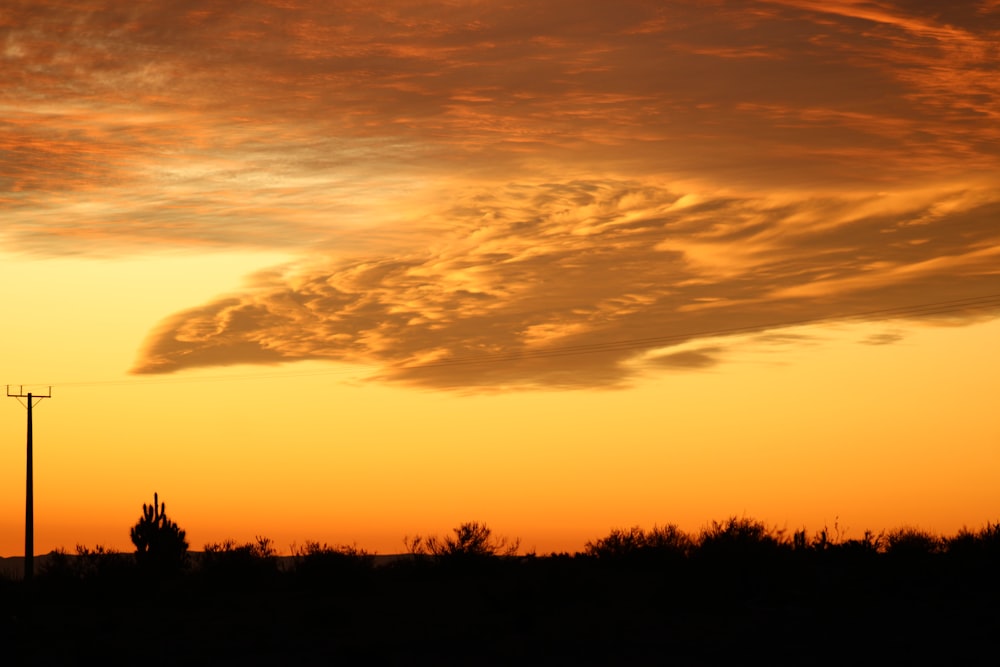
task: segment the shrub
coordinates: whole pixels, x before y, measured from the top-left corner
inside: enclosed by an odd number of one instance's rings
[[[278,571],[277,553],[272,541],[268,537],[257,536],[254,542],[238,543],[230,539],[220,543],[206,544],[200,557],[199,569],[204,575],[223,583],[240,583],[249,580],[273,577]]]
[[[646,547],[658,553],[673,553],[681,555],[687,555],[691,549],[694,542],[690,536],[673,524],[668,524],[662,527],[654,526],[646,536]]]
[[[584,553],[589,556],[605,559],[617,560],[632,557],[645,547],[646,537],[642,529],[637,526],[627,529],[612,529],[608,535],[593,542],[588,541],[584,546]]]
[[[944,542],[938,537],[926,531],[910,527],[903,527],[890,532],[885,537],[885,551],[888,555],[898,558],[919,558],[942,552],[944,548]]]
[[[630,561],[640,560],[661,560],[665,558],[678,558],[687,556],[693,544],[692,538],[672,523],[662,527],[655,526],[648,533],[637,526],[627,529],[614,529],[605,537],[585,544],[584,551],[586,555],[605,560]]]
[[[838,560],[847,562],[866,561],[884,553],[886,548],[886,536],[884,532],[876,533],[870,530],[866,530],[861,538],[847,539],[834,544],[830,547],[837,556]]]
[[[354,546],[334,546],[306,541],[302,547],[297,548],[293,546],[292,554],[295,558],[295,574],[304,581],[310,583],[336,584],[349,587],[368,575],[374,566],[374,556]]]
[[[963,527],[956,536],[946,541],[947,551],[951,554],[966,557],[997,558],[1000,554],[1000,522],[995,523],[988,523],[981,529],[975,532]]]
[[[80,579],[80,573],[73,559],[63,547],[51,551],[41,563],[39,569],[39,581],[46,584],[55,584],[61,586],[69,586]]]
[[[105,580],[112,578],[119,578],[127,576],[135,567],[135,561],[129,554],[101,545],[97,545],[92,549],[82,545],[76,545],[76,568],[80,575],[86,578],[95,577]]]
[[[495,537],[489,527],[478,522],[467,522],[453,529],[454,535],[441,538],[434,536],[425,539],[419,536],[412,538],[403,538],[408,550],[413,555],[431,555],[440,560],[456,561],[463,560],[475,560],[497,556],[514,556],[520,545],[520,539],[509,540],[505,537]]]
[[[698,537],[697,546],[693,551],[694,555],[706,560],[724,560],[742,565],[772,563],[772,557],[777,555],[784,543],[780,538],[780,534],[770,529],[762,522],[749,518],[731,517],[723,522],[714,521],[703,529]]]

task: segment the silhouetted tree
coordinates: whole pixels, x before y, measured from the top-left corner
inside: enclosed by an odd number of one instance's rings
[[[165,503],[159,503],[158,495],[154,493],[154,503],[150,505],[143,504],[143,514],[130,531],[130,539],[136,547],[136,562],[143,571],[159,576],[165,576],[177,573],[187,565],[188,546],[185,531],[167,517],[165,511]]]

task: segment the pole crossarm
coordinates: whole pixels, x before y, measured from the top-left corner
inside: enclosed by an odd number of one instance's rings
[[[51,386],[48,387],[46,395],[35,392],[31,392],[25,393],[23,384],[18,386],[18,393],[12,393],[11,390],[12,385],[6,385],[6,393],[7,397],[22,398],[26,398],[30,397],[42,399],[43,398],[51,398]]]
[[[7,385],[7,397],[11,397],[15,398],[26,408],[31,407],[40,403],[42,399],[51,398],[51,386],[48,387],[46,395],[32,392],[25,393],[23,384],[18,386],[18,393],[11,393],[11,385]],[[28,399],[32,402],[32,406],[30,406],[20,399]]]

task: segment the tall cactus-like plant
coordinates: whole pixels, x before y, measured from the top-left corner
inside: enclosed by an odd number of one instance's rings
[[[159,503],[158,494],[154,493],[154,503],[150,505],[143,504],[142,515],[130,531],[131,540],[136,547],[136,560],[140,568],[159,575],[167,575],[178,572],[186,565],[188,544],[186,540],[186,533],[173,521],[168,518],[165,511],[165,503]]]

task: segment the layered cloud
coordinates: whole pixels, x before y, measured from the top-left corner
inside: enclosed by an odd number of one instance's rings
[[[748,189],[889,189],[997,171],[1000,130],[996,69],[1000,27],[995,3],[762,1],[756,2],[651,1],[463,2],[300,3],[287,1],[138,3],[116,0],[64,3],[6,1],[0,13],[0,200],[7,246],[39,254],[133,252],[156,244],[289,247],[336,240],[344,229],[399,221],[401,211],[421,210],[458,184],[596,177],[685,179]]]
[[[1000,151],[1000,9],[995,1],[851,0],[635,0],[310,2],[291,0],[136,2],[11,0],[0,11],[0,241],[7,252],[117,256],[158,250],[281,249],[300,260],[259,280],[254,288],[170,317],[150,340],[137,369],[161,373],[196,365],[326,358],[377,364],[379,375],[439,386],[502,384],[583,385],[623,382],[639,366],[707,368],[724,353],[714,342],[699,347],[697,333],[994,292]],[[683,351],[666,351],[663,336],[692,339]],[[492,354],[489,365],[467,360]]]
[[[452,232],[431,246],[411,253],[337,260],[261,277],[254,289],[173,316],[151,337],[137,371],[151,373],[224,364],[326,359],[376,365],[376,376],[436,387],[614,386],[653,368],[708,368],[724,352],[719,335],[768,330],[792,323],[898,308],[882,317],[960,321],[995,313],[1000,305],[1000,193],[977,191],[939,192],[852,199],[773,200],[728,197],[698,198],[640,183],[576,181],[533,185],[514,184],[451,207]],[[916,305],[994,294],[988,302],[949,304],[927,310]],[[681,342],[695,347],[676,351]],[[892,342],[884,336],[868,342]],[[717,342],[697,346],[706,337]]]

